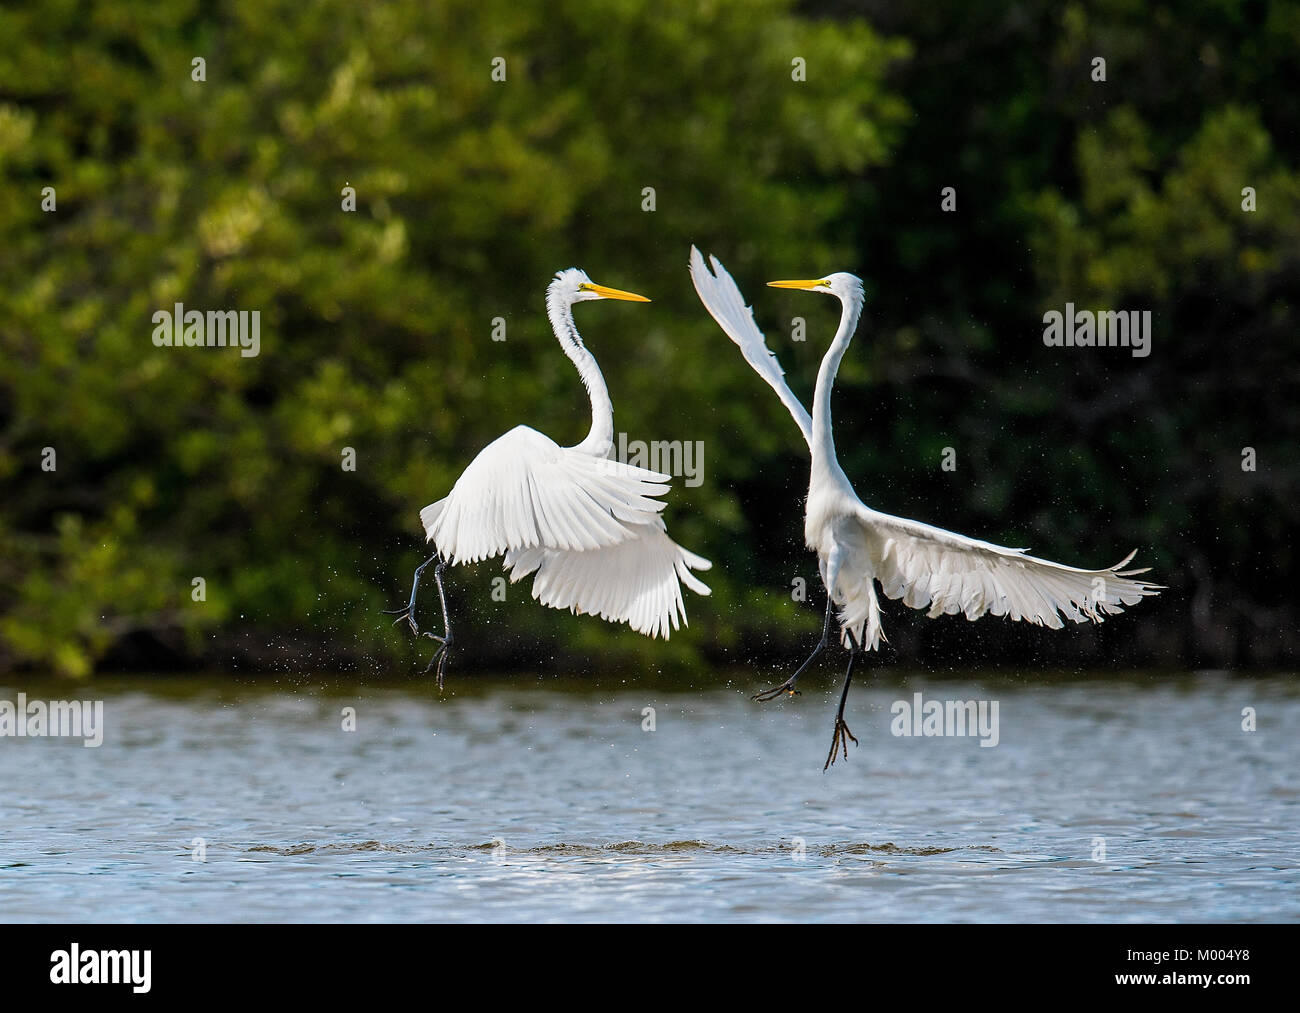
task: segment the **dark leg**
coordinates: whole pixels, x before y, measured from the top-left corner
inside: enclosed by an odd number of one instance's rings
[[[829,592],[822,637],[820,641],[810,656],[785,683],[756,694],[751,698],[758,701],[769,701],[778,697],[784,693],[796,695],[800,692],[793,688],[796,681],[799,677],[829,644],[833,605]]]
[[[426,674],[436,666],[436,681],[439,692],[443,691],[445,666],[453,641],[445,598],[442,576],[446,563],[440,559],[434,569],[434,576],[444,621],[444,635],[440,637],[427,631],[423,635],[438,642],[439,646],[425,670]]]
[[[857,745],[858,741],[848,728],[843,716],[848,693],[850,687],[855,663],[862,650],[851,630],[846,630],[851,646],[849,661],[836,719],[835,728],[831,749],[823,769],[826,770],[836,761],[838,748],[842,748],[844,757],[847,761],[847,743],[850,739]]]
[[[436,553],[415,569],[412,589],[408,605],[404,608],[392,610],[384,610],[382,614],[397,615],[394,625],[404,620],[408,622],[413,633],[418,636],[421,634],[415,619],[415,610],[419,587],[423,571],[432,563],[439,562],[439,570],[442,565]],[[445,617],[445,604],[444,606],[444,619]],[[439,580],[439,588],[441,584]]]
[[[453,641],[445,598],[442,576],[446,563],[435,554],[419,566],[415,571],[410,601],[404,609],[386,611],[385,614],[398,614],[397,623],[405,619],[415,635],[427,637],[436,641],[440,645],[425,670],[426,674],[436,666],[436,677],[439,690],[443,689],[444,668],[449,651]],[[434,577],[438,592],[439,601],[444,621],[444,636],[438,636],[429,632],[421,632],[415,618],[415,609],[419,586],[423,572],[430,564],[436,562]]]

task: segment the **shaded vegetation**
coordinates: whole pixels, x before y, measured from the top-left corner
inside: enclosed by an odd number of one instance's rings
[[[1110,565],[1135,546],[1169,591],[1103,627],[1053,632],[887,610],[893,656],[929,664],[1275,664],[1296,659],[1300,636],[1287,611],[1297,493],[1296,307],[1300,267],[1300,110],[1293,101],[1300,5],[1219,3],[1180,10],[1139,5],[674,3],[219,3],[164,1],[150,5],[18,4],[0,10],[0,354],[0,663],[84,675],[97,666],[147,664],[384,670],[413,665],[417,646],[378,613],[404,598],[421,551],[417,509],[442,495],[481,446],[520,422],[572,444],[586,432],[586,397],[544,319],[543,290],[553,271],[573,265],[655,302],[582,306],[577,319],[611,386],[618,430],[632,439],[704,441],[704,485],[673,488],[667,515],[674,538],[715,560],[712,599],[688,601],[692,626],[667,644],[534,606],[523,583],[491,600],[499,563],[451,571],[462,668],[522,662],[575,670],[785,663],[819,624],[815,561],[801,546],[806,456],[793,424],[697,304],[684,267],[691,242],[720,255],[751,297],[796,390],[806,396],[835,319],[831,303],[762,290],[764,279],[852,269],[868,282],[869,314],[843,366],[836,405],[840,458],[872,505],[1086,566]],[[1041,315],[1065,305],[1153,311],[1153,353],[1044,347]],[[174,305],[261,311],[261,354],[153,346],[151,315]],[[814,588],[807,605],[790,600],[796,576]],[[789,341],[792,316],[807,318],[808,341]],[[957,188],[957,211],[940,210],[942,187]],[[1107,57],[1107,81],[1090,80],[1095,55]],[[1244,186],[1256,188],[1258,211],[1242,211]],[[42,211],[42,188],[55,187],[57,211]],[[343,187],[356,188],[356,212],[341,209]],[[1242,471],[1243,447],[1255,448],[1257,471]],[[191,80],[193,58],[206,60],[206,81]]]

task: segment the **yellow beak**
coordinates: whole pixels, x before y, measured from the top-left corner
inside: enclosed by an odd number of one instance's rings
[[[811,289],[825,285],[825,279],[813,279],[811,280],[780,280],[767,283],[769,287],[774,287],[788,289],[801,289],[806,290]]]
[[[641,295],[592,283],[582,285],[583,289],[593,292],[604,298],[626,301],[641,302],[651,302],[648,298]]]

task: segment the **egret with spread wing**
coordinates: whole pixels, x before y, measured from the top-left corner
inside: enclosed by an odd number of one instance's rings
[[[703,304],[759,375],[775,390],[801,430],[811,453],[811,471],[805,518],[805,543],[816,552],[828,600],[821,642],[789,680],[754,697],[763,701],[794,692],[795,681],[829,643],[833,609],[838,606],[842,643],[851,651],[825,770],[854,737],[844,720],[844,710],[856,660],[862,652],[876,649],[884,638],[876,588],[915,609],[928,609],[928,617],[962,612],[969,621],[990,613],[1057,629],[1064,625],[1062,616],[1076,622],[1097,621],[1159,591],[1159,586],[1133,579],[1146,570],[1125,570],[1133,554],[1109,569],[1084,570],[1029,556],[1025,550],[1004,547],[873,510],[860,501],[837,459],[832,432],[830,397],[837,370],[856,329],[864,300],[862,281],[852,274],[836,273],[820,279],[770,282],[770,286],[818,292],[838,298],[843,306],[839,327],[819,367],[811,417],[793,394],[731,276],[716,258],[711,258],[712,272],[693,246],[690,261],[692,279]]]
[[[409,605],[395,612],[420,636],[414,610],[422,573],[432,563],[444,620],[444,634],[422,633],[440,644],[428,667],[436,666],[439,689],[452,637],[441,576],[447,564],[470,563],[503,554],[512,583],[533,574],[532,596],[543,604],[626,624],[644,635],[667,637],[686,620],[681,584],[704,596],[711,590],[690,572],[708,570],[712,564],[671,541],[660,513],[666,505],[655,497],[668,491],[669,476],[611,460],[614,439],[612,402],[598,365],[576,330],[571,309],[576,302],[600,299],[649,302],[645,297],[596,284],[580,269],[559,271],[547,290],[547,314],[563,350],[574,363],[591,399],[592,424],[587,437],[574,447],[561,447],[537,430],[520,425],[484,448],[465,470],[446,497],[420,510],[420,520],[437,552],[416,569]]]

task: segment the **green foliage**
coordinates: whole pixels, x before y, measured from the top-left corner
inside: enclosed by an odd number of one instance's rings
[[[877,27],[909,38],[917,54],[896,80],[916,117],[889,166],[858,191],[851,216],[873,292],[874,334],[840,392],[839,402],[873,407],[842,413],[841,453],[849,474],[887,477],[878,506],[1085,565],[1107,565],[1133,547],[1168,591],[1101,630],[1045,640],[1020,656],[1216,665],[1293,663],[1300,652],[1299,628],[1288,614],[1300,478],[1300,414],[1295,410],[1297,293],[1300,289],[1300,104],[1286,101],[1296,69],[1300,5],[1288,0],[1165,7],[1124,2],[1061,5],[1002,1],[882,11]],[[1051,349],[1042,345],[1042,314],[1069,301],[1082,308],[1151,310],[1154,334],[1151,356],[1134,360],[1125,350]],[[959,471],[946,477],[934,465],[933,436],[959,449]],[[937,212],[941,186],[959,189],[958,213]],[[945,634],[941,622],[923,626],[924,644],[937,646]],[[890,634],[901,655],[918,656],[923,644]],[[1092,59],[1107,60],[1107,81],[1092,80]],[[1257,210],[1243,210],[1243,187],[1256,190]],[[1247,447],[1256,451],[1256,471],[1242,469]]]
[[[0,662],[86,675],[98,662],[195,661],[268,667],[410,667],[419,647],[377,613],[405,598],[421,549],[417,509],[444,494],[482,445],[521,422],[570,444],[585,434],[587,403],[543,316],[543,291],[553,271],[573,265],[655,303],[583,305],[577,321],[609,380],[619,430],[632,439],[703,440],[704,485],[673,488],[666,517],[676,539],[714,560],[712,599],[687,601],[693,625],[667,644],[533,606],[522,583],[491,599],[498,563],[451,571],[450,592],[462,645],[453,664],[693,668],[703,660],[780,662],[819,621],[815,561],[800,545],[807,456],[784,411],[698,306],[684,267],[691,242],[720,255],[752,299],[797,391],[806,396],[836,314],[831,302],[763,291],[764,279],[852,269],[868,282],[868,317],[843,367],[835,407],[843,465],[872,505],[1089,566],[1110,564],[1136,545],[1169,591],[1105,628],[1046,638],[1005,624],[888,617],[894,657],[953,656],[955,639],[999,646],[969,657],[1269,664],[1300,655],[1300,636],[1287,612],[1297,500],[1296,294],[1300,267],[1300,104],[1284,100],[1293,90],[1300,5],[1216,3],[1177,13],[1130,2],[870,5],[830,0],[815,17],[789,2],[385,3],[88,5],[58,0],[0,8],[0,483]],[[1045,348],[1041,314],[1064,305],[1153,311],[1153,355]],[[151,314],[178,301],[191,308],[260,310],[261,354],[153,347]],[[809,581],[810,604],[791,605],[793,577]],[[793,315],[807,317],[808,341],[788,342]],[[957,212],[939,210],[943,186],[957,187]],[[57,188],[58,211],[40,210],[44,186]],[[1242,447],[1256,448],[1258,471],[1241,470]],[[939,469],[945,446],[956,448],[957,472]],[[1096,55],[1107,57],[1106,83],[1088,73]],[[1259,210],[1242,211],[1242,187],[1255,188]],[[345,185],[358,193],[355,213],[340,209]],[[41,470],[43,447],[57,450],[57,471]],[[490,340],[495,317],[506,319],[507,341]],[[206,59],[206,82],[191,80],[193,58]],[[192,578],[205,578],[206,601],[191,600]]]
[[[410,650],[377,612],[403,597],[419,551],[417,509],[442,495],[480,446],[522,421],[571,443],[582,437],[586,400],[543,315],[543,290],[555,270],[577,264],[604,282],[650,292],[655,307],[583,307],[580,323],[608,375],[621,429],[636,439],[704,439],[707,483],[675,493],[669,514],[676,537],[707,552],[754,537],[728,483],[753,469],[740,434],[771,428],[757,450],[783,446],[783,424],[694,302],[684,268],[690,242],[745,243],[734,264],[842,260],[847,250],[816,238],[844,206],[833,177],[881,163],[905,109],[879,82],[904,49],[858,23],[844,28],[799,20],[783,4],[475,3],[359,5],[337,1],[311,4],[156,4],[131,12],[65,3],[5,11],[0,31],[13,42],[0,53],[0,167],[7,196],[0,217],[6,285],[0,296],[3,598],[2,640],[12,657],[78,675],[125,635],[212,631],[229,638],[251,630],[271,644],[328,638],[341,658]],[[517,641],[682,665],[732,619],[694,601],[697,635],[648,649],[638,636],[523,606],[526,585],[515,586],[505,607],[486,601],[492,567],[460,573],[464,641],[492,640],[487,623],[508,623]],[[260,310],[261,354],[153,347],[151,314],[178,301],[190,308]],[[714,602],[736,610],[741,585],[722,572]],[[58,212],[40,211],[41,187],[57,187]],[[794,55],[809,61],[808,83],[791,82]],[[39,470],[41,447],[57,448],[57,471]],[[507,319],[507,342],[489,340],[495,316]],[[340,209],[344,185],[357,189],[357,212]],[[207,601],[190,600],[194,576],[207,580]],[[644,186],[656,188],[656,212],[640,210]],[[192,58],[206,59],[206,82],[191,81]],[[341,469],[343,447],[356,449],[356,472]],[[491,80],[493,58],[506,59],[506,82]]]

